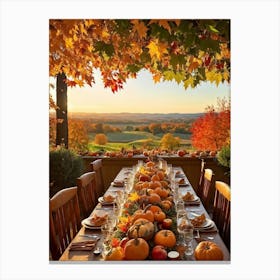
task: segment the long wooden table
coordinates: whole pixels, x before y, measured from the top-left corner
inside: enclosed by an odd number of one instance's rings
[[[86,241],[91,240],[91,238],[81,236],[85,234],[95,235],[101,238],[100,239],[94,248],[102,248],[103,238],[100,230],[87,229],[83,225],[82,227],[60,258],[59,261],[73,262],[98,261],[103,261],[101,254],[99,256],[95,256],[92,251],[70,251],[69,248],[73,242]],[[207,241],[212,241],[218,244],[222,250],[224,254],[224,261],[218,261],[224,263],[230,261],[230,254],[228,250],[220,236],[218,232],[214,230],[209,233],[207,232],[200,232],[201,239],[207,240],[207,235],[215,238]],[[186,211],[193,211],[206,214],[206,218],[210,218],[202,203],[198,205],[186,205]],[[184,186],[180,187],[180,192],[184,193],[188,191],[195,193],[190,183],[180,167],[174,167],[175,171],[179,170],[184,176],[186,183]],[[127,167],[128,168],[122,168],[118,174],[115,180],[123,180],[125,177],[127,172],[132,169]],[[103,206],[99,203],[98,203],[92,213],[97,210],[101,210],[108,211],[109,216],[113,208],[110,206]],[[112,183],[105,193],[110,192],[123,190],[119,187],[114,187]],[[184,262],[195,261],[194,257],[192,257],[187,260],[179,260],[179,262]],[[200,240],[193,239],[193,243],[194,249]],[[122,261],[128,263],[130,261]]]

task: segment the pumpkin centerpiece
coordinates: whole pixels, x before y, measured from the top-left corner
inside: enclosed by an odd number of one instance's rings
[[[105,256],[105,260],[112,261],[119,260],[123,260],[124,256],[124,252],[122,247],[115,247],[117,248],[112,248],[110,252]]]
[[[160,230],[155,234],[154,241],[156,245],[161,245],[170,248],[174,247],[176,244],[176,237],[174,233],[170,230]]]
[[[149,253],[149,246],[147,242],[142,238],[137,238],[127,241],[127,243],[125,244],[124,251],[124,258],[127,260],[144,260],[148,257]]]
[[[154,234],[155,228],[153,223],[148,220],[143,218],[138,218],[134,223],[129,229],[127,233],[129,238],[138,238],[136,237],[142,238],[146,240],[148,240],[152,239]]]
[[[196,260],[223,260],[223,253],[221,249],[216,243],[208,241],[201,241],[197,246],[194,253]]]
[[[148,210],[150,206],[151,205],[147,205],[143,210],[140,209],[136,211],[135,212],[132,219],[132,223],[133,223],[137,220],[141,218],[145,219],[151,222],[155,221],[154,220],[154,215],[152,211]]]

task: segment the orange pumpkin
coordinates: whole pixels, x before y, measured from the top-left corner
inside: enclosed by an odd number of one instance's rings
[[[166,214],[162,211],[159,211],[154,213],[154,217],[155,221],[160,222],[160,223],[166,218]]]
[[[158,170],[157,175],[159,178],[159,180],[163,180],[165,176],[163,171],[159,171]]]
[[[146,164],[147,167],[154,167],[155,163],[151,161],[148,161]]]
[[[171,202],[173,202],[173,196],[169,196],[165,199],[168,200]]]
[[[154,181],[152,182],[156,181],[160,181],[160,180],[159,176],[155,174],[155,176],[154,174],[151,178],[151,181]]]
[[[127,242],[124,248],[124,255],[126,260],[144,260],[148,257],[149,253],[149,246],[147,242],[142,238],[135,238],[137,239],[132,239]]]
[[[152,204],[160,203],[161,201],[161,199],[159,195],[155,193],[153,193],[149,196],[148,196],[149,198],[149,202]]]
[[[123,260],[124,256],[124,251],[122,247],[118,246],[119,247],[112,248],[110,252],[105,256],[105,260],[110,260],[108,261],[117,260]]]
[[[140,181],[136,183],[134,187],[136,191],[137,190],[141,190],[143,187],[143,182]]]
[[[162,198],[167,198],[169,194],[169,192],[165,189],[161,187],[159,187],[155,189],[155,193],[156,193]]]
[[[168,182],[163,180],[160,181],[162,187],[166,187],[164,188],[168,187]]]
[[[155,229],[154,224],[146,219],[140,218],[141,219],[137,219],[129,229],[127,233],[129,238],[135,238],[139,237],[145,239],[145,240],[149,240],[153,237]]]
[[[150,205],[150,207],[148,209],[154,213],[157,212],[162,211],[162,210],[159,206],[155,205]]]
[[[172,202],[169,200],[163,200],[161,203],[161,204],[163,208],[163,209],[168,210],[172,207]]]
[[[159,187],[161,187],[161,183],[158,181],[153,181],[149,183],[149,188],[154,189],[155,189]]]
[[[135,211],[135,212],[132,219],[132,223],[133,223],[137,220],[141,218],[143,218],[151,222],[155,221],[154,220],[154,215],[152,211],[148,210],[150,206],[151,205],[147,205],[144,210],[138,209],[140,210]]]
[[[216,243],[208,241],[203,241],[199,243],[195,249],[195,252],[194,252],[196,260],[223,260],[223,252],[219,246]]]
[[[176,244],[176,238],[174,233],[170,230],[160,230],[155,234],[154,241],[156,245],[161,245],[170,248],[174,247]]]

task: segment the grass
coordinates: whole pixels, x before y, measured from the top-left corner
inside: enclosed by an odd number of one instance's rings
[[[95,133],[89,133],[90,144],[88,145],[88,149],[93,152],[101,150],[110,151],[119,151],[123,148],[128,150],[134,147],[138,148],[142,148],[146,145],[149,150],[155,148],[160,147],[160,140],[164,134],[153,135],[152,133],[140,131],[123,131],[125,132],[108,133],[106,134],[108,138],[108,143],[105,145],[95,145],[94,140]],[[185,149],[191,149],[191,141],[188,134],[173,133],[173,135],[181,138],[181,143],[180,148]]]

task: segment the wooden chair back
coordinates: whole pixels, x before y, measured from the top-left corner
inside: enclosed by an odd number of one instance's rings
[[[98,201],[97,189],[96,182],[96,174],[93,170],[93,172],[88,172],[82,175],[76,180],[78,189],[78,194],[79,202],[81,213],[81,217],[84,218],[88,217],[96,205]]]
[[[215,193],[214,205],[213,212],[213,219],[217,226],[219,230],[219,232],[221,236],[229,250],[230,250],[230,235],[231,205],[231,191],[229,186],[225,183],[220,181],[216,181],[215,188],[216,188]]]
[[[103,179],[102,168],[102,161],[101,159],[97,159],[91,163],[92,170],[95,171],[96,175],[96,182],[97,194],[98,196],[102,196],[105,192],[105,188]]]
[[[215,189],[214,180],[214,174],[212,170],[210,169],[205,169],[204,172],[203,182],[202,189],[200,196],[202,202],[204,206],[210,215],[212,213],[214,200]]]
[[[78,199],[77,192],[77,187],[73,187],[64,189],[55,194],[50,200],[49,204],[50,228],[50,249],[53,260],[58,260],[69,244],[79,230],[81,226],[80,219],[80,212]]]
[[[202,160],[201,158],[201,163],[200,176],[197,189],[197,193],[199,197],[201,197],[203,188],[203,186],[204,172],[206,163],[203,158]]]

